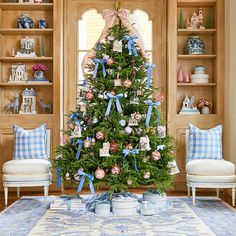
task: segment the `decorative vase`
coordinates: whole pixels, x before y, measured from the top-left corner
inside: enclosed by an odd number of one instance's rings
[[[209,114],[210,112],[210,110],[208,106],[204,106],[202,109],[201,113],[204,114]]]
[[[203,54],[205,53],[205,49],[204,42],[198,37],[200,36],[191,36],[187,42],[186,45],[185,52],[188,54]]]
[[[32,19],[29,15],[25,13],[26,14],[22,14],[18,19],[18,28],[28,29],[32,29],[34,26],[33,20]]]
[[[34,72],[34,76],[35,80],[44,80],[44,71],[40,70]]]

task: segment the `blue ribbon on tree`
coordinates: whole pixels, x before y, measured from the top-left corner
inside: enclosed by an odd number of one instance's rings
[[[77,145],[78,143],[78,147],[76,157],[77,161],[80,157],[80,155],[83,143],[84,143],[84,141],[80,139],[78,139],[76,143]]]
[[[62,182],[61,169],[60,167],[57,167],[56,170],[57,181],[56,184],[57,182],[57,187],[61,187]]]
[[[81,192],[83,186],[85,181],[86,176],[87,177],[89,182],[89,187],[92,194],[96,193],[95,192],[93,184],[94,176],[90,174],[84,173],[84,172],[80,170],[79,169],[77,173],[81,176],[82,176],[82,177],[79,184],[77,191],[80,192]]]
[[[135,155],[139,154],[139,150],[137,149],[130,150],[128,149],[123,149],[123,156],[124,154],[123,159],[123,167],[124,169],[125,159],[127,156],[127,155],[131,154]],[[137,167],[136,158],[134,160],[134,168],[137,173],[139,171]]]
[[[150,100],[146,100],[146,104],[149,106],[148,109],[146,117],[146,127],[149,127],[151,116],[153,107],[158,106],[162,103],[158,102],[153,102]]]
[[[124,37],[125,40],[128,40],[128,45],[129,55],[133,55],[135,56],[139,55],[137,54],[137,50],[134,44],[135,41],[133,40],[138,39],[138,36],[136,35],[132,36],[126,35]]]
[[[156,65],[155,64],[147,63],[145,65],[147,68],[147,79],[146,84],[147,88],[150,88],[151,84],[152,69],[156,67]]]
[[[96,78],[97,74],[98,66],[100,63],[102,66],[102,70],[104,78],[106,75],[106,71],[105,66],[104,64],[108,61],[105,59],[99,59],[95,58],[96,59],[93,59],[94,64],[95,62],[95,66],[93,74],[93,78]]]
[[[79,119],[79,113],[72,113],[69,115],[69,119],[68,123],[72,123],[74,120],[75,125],[79,125],[79,122],[80,124],[78,117]]]
[[[108,116],[110,113],[111,107],[114,99],[116,99],[116,107],[118,112],[122,112],[122,110],[121,106],[120,101],[119,99],[123,97],[123,94],[121,94],[115,95],[115,96],[110,93],[108,93],[105,95],[109,98],[109,102],[106,110],[105,116]]]

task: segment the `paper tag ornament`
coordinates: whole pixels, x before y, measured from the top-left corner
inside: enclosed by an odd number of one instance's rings
[[[80,111],[82,112],[86,112],[86,107],[82,102],[80,105]]]
[[[99,153],[100,157],[105,157],[110,156],[109,151],[110,147],[110,143],[108,141],[107,143],[103,143],[103,147],[101,149],[100,147]]]
[[[162,138],[166,137],[166,127],[164,126],[158,126],[157,131],[158,136]]]
[[[137,96],[142,96],[142,91],[143,90],[139,89],[137,91]]]
[[[114,86],[117,87],[121,86],[122,84],[122,83],[121,79],[118,79],[118,78],[114,80]]]
[[[179,169],[177,165],[176,161],[171,161],[173,162],[168,162],[167,166],[170,170],[169,169],[169,174],[172,175],[180,173]]]
[[[140,140],[140,149],[143,151],[152,149],[150,147],[150,141],[148,136],[144,136],[146,137],[141,137]]]
[[[135,117],[135,113],[133,114],[131,114],[131,119],[129,119],[128,126],[138,126],[138,121]]]
[[[115,40],[113,43],[113,51],[116,52],[122,52],[122,40]]]
[[[91,139],[87,138],[84,142],[84,147],[87,148],[91,145]]]
[[[70,138],[80,138],[81,136],[81,126],[79,125],[77,126],[75,126],[74,129],[71,134]]]

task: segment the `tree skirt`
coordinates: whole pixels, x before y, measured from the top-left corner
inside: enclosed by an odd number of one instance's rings
[[[196,206],[192,206],[191,199],[183,198],[170,198],[173,202],[173,206],[165,211],[160,212],[154,216],[143,216],[139,215],[130,217],[109,216],[105,217],[98,216],[91,212],[85,214],[74,211],[68,211],[58,210],[54,211],[48,210],[49,202],[44,204],[43,198],[35,197],[30,198],[23,198],[1,213],[0,218],[1,236],[8,235],[63,235],[78,235],[82,236],[86,235],[99,235],[103,236],[114,235],[123,235],[128,236],[133,235],[137,236],[150,235],[163,235],[178,236],[186,235],[191,236],[202,235],[200,236],[216,235],[225,236],[236,235],[236,225],[235,227],[236,217],[235,210],[222,201],[215,198],[198,198]]]

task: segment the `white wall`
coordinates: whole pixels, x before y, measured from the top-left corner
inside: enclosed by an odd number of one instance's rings
[[[226,32],[225,43],[225,59],[226,57],[225,66],[226,64],[225,71],[225,113],[224,137],[224,147],[225,159],[232,161],[236,164],[236,0],[225,0],[226,7],[225,12],[225,28]]]

